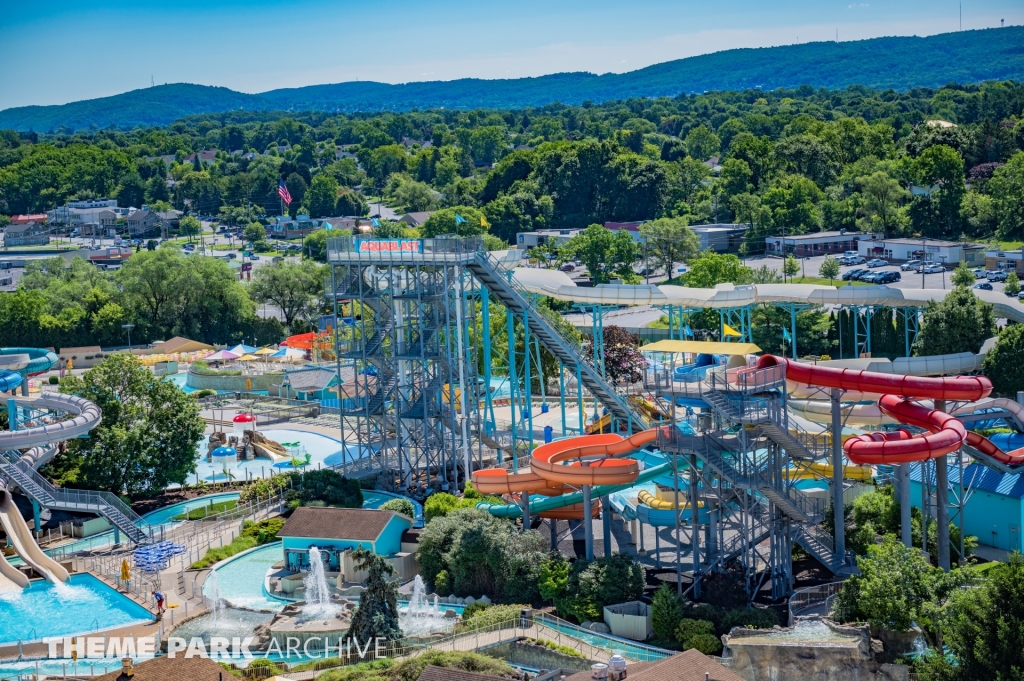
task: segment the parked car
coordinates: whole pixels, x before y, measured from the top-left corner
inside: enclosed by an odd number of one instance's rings
[[[570,263],[566,263],[560,266],[559,270],[563,272],[571,272],[576,269],[574,265]]]
[[[914,260],[910,260],[902,264],[899,268],[903,271],[912,271],[917,269],[922,263],[922,261],[916,259]]]
[[[993,271],[988,273],[987,277],[988,281],[993,282],[1005,282],[1007,278],[1008,274],[1006,271],[1000,271]]]
[[[861,274],[867,271],[861,268],[850,270],[843,273],[841,277],[843,281],[855,280]]]
[[[987,282],[981,282],[975,284],[973,288],[975,289],[991,291],[993,288],[992,284]]]
[[[261,260],[259,256],[255,254],[252,254],[247,257],[251,261],[256,261]]]
[[[901,281],[901,274],[896,271],[887,271],[878,273],[874,280],[874,283],[879,284],[886,284]]]
[[[877,280],[881,274],[880,272],[866,271],[866,272],[858,276],[857,280],[867,283],[879,283]]]
[[[976,279],[981,278],[985,278],[988,274],[987,270],[983,267],[978,267],[971,270]]]
[[[1024,301],[1024,290],[1023,290],[1018,293],[1018,299]]]
[[[846,251],[843,253],[843,257],[849,258],[854,257],[860,257],[858,251]]]
[[[923,268],[919,268],[919,272],[923,271],[925,274],[932,273],[941,273],[945,270],[942,265],[934,263],[928,263]]]
[[[284,258],[281,256],[274,256],[272,259],[272,263],[274,264],[278,263],[283,262]]]
[[[867,267],[872,268],[880,267],[888,265],[887,261],[880,259],[871,259],[866,264]]]
[[[856,265],[863,264],[867,261],[864,258],[858,255],[850,256],[846,257],[846,264],[851,265]]]
[[[237,258],[237,253],[234,252],[230,252],[227,254],[227,258],[232,260]]]

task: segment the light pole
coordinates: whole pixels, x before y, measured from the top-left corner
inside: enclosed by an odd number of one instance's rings
[[[944,291],[945,289],[945,269],[944,265],[945,263],[945,259],[949,256],[940,254],[938,256],[941,262],[942,268],[942,285]]]
[[[135,327],[135,324],[123,324],[121,327],[127,331],[128,341],[128,345],[129,355],[131,355],[132,349],[131,343],[130,334],[131,329]]]

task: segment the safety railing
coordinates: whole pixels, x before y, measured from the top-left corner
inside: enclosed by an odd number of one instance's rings
[[[812,612],[812,614],[828,614],[824,610],[829,598],[838,594],[844,582],[840,581],[827,583],[795,590],[788,601],[789,626],[793,626],[796,618]]]
[[[327,241],[327,263],[345,263],[349,262],[390,264],[395,263],[405,264],[418,261],[435,261],[456,262],[472,258],[479,252],[485,251],[481,237],[439,237],[424,239],[376,239],[364,237],[351,236],[334,238]]]

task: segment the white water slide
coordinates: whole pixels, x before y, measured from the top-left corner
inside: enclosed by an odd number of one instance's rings
[[[50,582],[66,582],[70,578],[67,570],[43,552],[36,543],[28,526],[4,485],[0,482],[0,523],[15,550],[27,564]],[[0,576],[23,588],[28,585],[28,580],[0,557]],[[18,573],[24,580],[23,582],[12,576],[11,571]]]
[[[514,276],[520,286],[534,293],[566,301],[591,304],[616,305],[672,305],[687,308],[703,308],[720,309],[764,303],[789,303],[823,305],[908,307],[924,308],[929,301],[941,301],[950,291],[940,289],[906,289],[883,286],[845,286],[839,287],[803,284],[759,284],[740,286],[721,284],[712,289],[694,288],[670,285],[599,285],[595,287],[579,287],[562,271],[531,268],[514,268]],[[994,305],[995,316],[1024,323],[1024,307],[1016,300],[995,291],[973,290],[979,298]]]

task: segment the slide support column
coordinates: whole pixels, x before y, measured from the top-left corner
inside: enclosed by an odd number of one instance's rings
[[[948,481],[948,457],[944,455],[935,459],[936,481],[936,507],[938,566],[945,571],[950,571],[950,546],[948,510],[949,506],[948,499],[949,486]],[[945,412],[946,404],[944,400],[936,400],[934,409]]]
[[[833,476],[832,482],[834,522],[834,558],[837,565],[846,565],[845,543],[843,484],[842,416],[840,400],[842,391],[834,388],[831,390],[832,426],[832,454]]]
[[[522,492],[521,495],[523,518],[523,528],[524,532],[530,529],[531,524],[529,492]]]
[[[585,540],[585,547],[586,559],[591,562],[594,558],[593,539],[592,508],[591,489],[591,485],[583,485],[583,520]]]
[[[601,498],[602,506],[602,526],[604,546],[604,555],[606,558],[612,555],[611,538],[611,519],[612,509],[610,503],[610,499],[607,495]]]
[[[40,506],[38,502],[34,500],[31,500],[31,504],[32,508],[34,524],[34,531],[38,538],[38,536],[41,531],[40,510]]]
[[[910,483],[910,463],[903,463],[896,466],[896,473],[898,477],[899,500],[900,506],[901,541],[908,548],[912,548],[911,506]]]
[[[694,598],[700,598],[700,590],[701,560],[700,554],[699,525],[698,519],[699,511],[697,459],[696,455],[691,454],[689,458],[689,490],[688,499],[691,515],[691,549],[694,586]],[[680,511],[677,506],[677,518]]]

